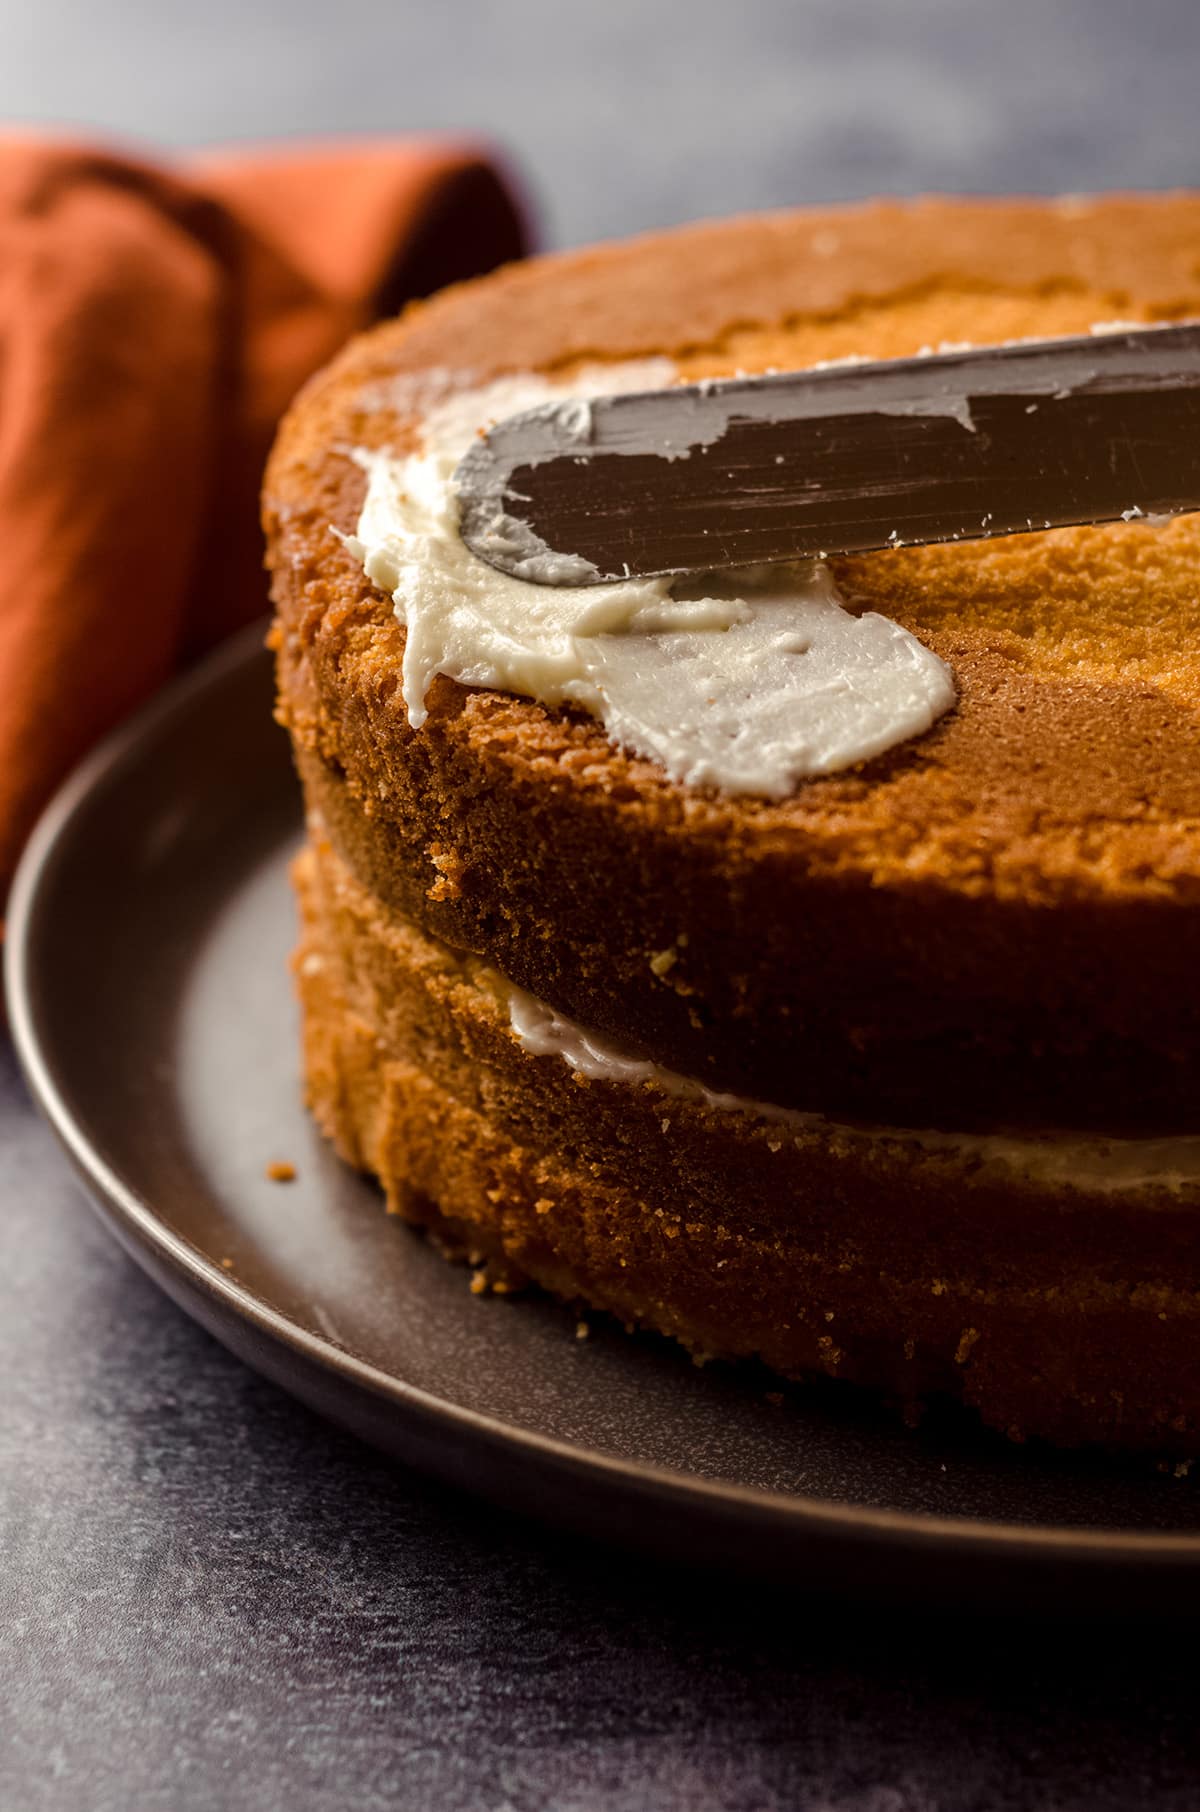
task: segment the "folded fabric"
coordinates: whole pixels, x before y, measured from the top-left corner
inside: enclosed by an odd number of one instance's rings
[[[274,426],[296,389],[350,334],[412,298],[515,257],[525,248],[521,215],[508,187],[486,157],[468,145],[424,140],[338,143],[197,158],[170,168],[44,139],[0,137],[0,884],[6,885],[23,842],[50,791],[88,747],[186,661],[266,609],[256,494]]]

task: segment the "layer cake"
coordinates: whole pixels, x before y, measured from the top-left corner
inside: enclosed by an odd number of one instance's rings
[[[1200,1211],[1199,1010],[1190,985],[1200,947],[1200,673],[1192,651],[1200,608],[1200,522],[1146,520],[830,562],[838,604],[863,624],[882,618],[951,677],[946,697],[881,753],[803,776],[775,795],[683,780],[637,736],[614,741],[594,709],[464,682],[436,657],[412,690],[421,626],[401,609],[403,565],[443,559],[441,541],[365,539],[376,473],[390,475],[400,511],[435,420],[484,424],[512,383],[560,394],[634,382],[653,360],[670,381],[1079,332],[1113,321],[1168,321],[1200,313],[1200,199],[1178,196],[1041,203],[919,203],[740,220],[532,262],[448,291],[356,342],[302,394],[282,428],[264,490],[282,718],[293,737],[311,828],[297,871],[303,930],[298,964],[310,1104],[346,1158],[379,1176],[392,1207],[490,1266],[677,1337],[699,1354],[759,1355],[783,1374],[845,1376],[914,1401],[933,1391],[957,1395],[1009,1433],[1192,1454],[1200,1421],[1195,1220]]]

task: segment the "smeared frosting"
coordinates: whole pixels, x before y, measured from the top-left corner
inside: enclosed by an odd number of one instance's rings
[[[507,378],[473,391],[459,391],[434,405],[424,417],[421,450],[404,457],[359,448],[353,455],[367,472],[367,490],[355,533],[346,542],[374,584],[390,593],[407,633],[401,686],[411,725],[425,721],[427,688],[436,674],[590,712],[617,744],[660,763],[677,781],[738,794],[783,797],[801,780],[865,761],[928,729],[954,703],[954,683],[941,660],[904,629],[877,613],[855,614],[845,607],[827,567],[819,563],[741,569],[697,580],[641,579],[588,587],[546,586],[503,575],[469,552],[459,535],[453,472],[479,431],[504,416],[546,403],[560,407],[574,397],[664,387],[676,377],[669,361],[597,366],[579,374],[569,388],[531,375]]]

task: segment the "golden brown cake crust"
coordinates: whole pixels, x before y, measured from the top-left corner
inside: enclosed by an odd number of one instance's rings
[[[301,397],[285,424],[267,477],[266,520],[277,607],[282,711],[342,853],[382,897],[453,945],[476,951],[562,1010],[719,1085],[805,1108],[827,1106],[901,1120],[1196,1125],[1200,1007],[1189,984],[1200,957],[1200,528],[1197,519],[1040,534],[982,546],[906,551],[835,564],[842,591],[903,623],[952,665],[960,705],[926,737],[776,803],[692,794],[614,747],[591,720],[438,680],[424,729],[410,732],[397,687],[404,630],[329,531],[354,526],[363,484],[349,445],[410,445],[427,402],[442,390],[517,369],[567,371],[582,359],[668,353],[686,376],[859,353],[891,356],[943,341],[1082,331],[1102,319],[1166,320],[1200,312],[1200,198],[1179,196],[1065,204],[934,202],[744,220],[535,262],[450,291],[359,341]]]
[[[310,1105],[345,1157],[380,1177],[395,1212],[454,1236],[455,1244],[554,1291],[674,1336],[699,1353],[759,1357],[788,1376],[822,1372],[916,1400],[934,1392],[959,1398],[1004,1432],[1194,1456],[1200,1437],[1200,1186],[1147,1183],[1113,1190],[1089,1184],[1082,1167],[1071,1183],[1021,1173],[971,1152],[814,1121],[783,1123],[668,1094],[656,1085],[586,1081],[556,1055],[533,1056],[519,1045],[491,981],[388,911],[351,875],[318,830],[296,865],[303,934],[297,960]]]

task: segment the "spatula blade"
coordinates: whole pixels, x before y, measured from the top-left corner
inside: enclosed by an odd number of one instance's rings
[[[543,583],[593,584],[629,576],[675,573],[1002,535],[1061,526],[1200,509],[1200,324],[1193,323],[824,368],[547,405],[500,421],[476,442],[456,472],[463,537],[476,554],[502,570]]]

